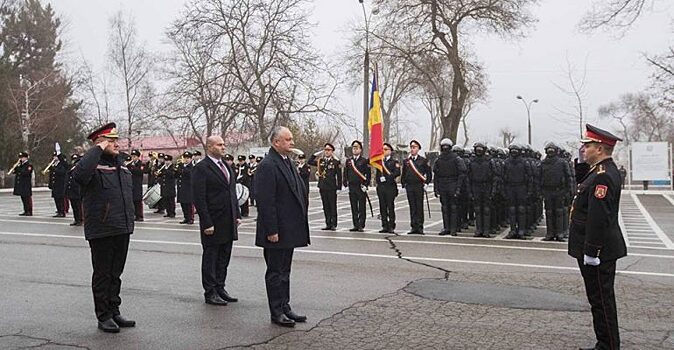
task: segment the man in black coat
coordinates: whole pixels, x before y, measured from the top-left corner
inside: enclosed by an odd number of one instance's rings
[[[307,207],[308,203],[304,185],[289,156],[294,145],[292,133],[286,127],[277,127],[272,130],[270,138],[272,145],[267,156],[260,164],[255,179],[258,191],[257,206],[258,211],[256,235],[256,246],[263,247],[266,266],[265,281],[272,323],[286,327],[293,327],[296,322],[306,322],[306,317],[294,313],[290,306],[290,278],[292,259],[294,248],[307,246],[310,242]]]
[[[140,159],[140,150],[132,150],[131,155],[131,161],[127,164],[127,168],[128,168],[132,175],[133,191],[133,198],[135,217],[135,221],[144,221],[143,208],[143,204],[142,200],[143,196],[143,177],[145,165],[143,163]]]
[[[400,176],[401,168],[399,161],[392,157],[392,153],[393,149],[392,145],[388,143],[383,143],[384,157],[382,164],[382,170],[376,169],[376,175],[377,193],[379,200],[380,212],[382,227],[379,233],[394,233],[396,225],[395,206],[395,199],[398,194],[396,178]]]
[[[77,163],[81,157],[77,154],[72,154],[71,159],[72,165],[68,171],[67,175],[66,194],[73,210],[74,222],[69,225],[72,226],[81,226],[83,222],[82,213],[81,186],[75,181],[73,172],[75,168]]]
[[[49,170],[49,181],[48,188],[51,189],[51,195],[55,204],[57,213],[52,217],[65,217],[65,201],[66,177],[69,167],[69,166],[64,156],[60,153],[54,151],[53,156],[52,164]]]
[[[164,162],[163,169],[159,174],[159,181],[161,185],[161,208],[166,210],[166,215],[163,217],[175,218],[176,182],[176,172],[173,163],[173,156],[166,154],[164,157]]]
[[[90,246],[93,267],[92,286],[95,310],[98,321],[98,328],[105,332],[116,333],[120,331],[119,327],[135,327],[135,321],[125,319],[120,313],[121,299],[119,295],[121,287],[121,276],[126,260],[130,236],[134,229],[134,210],[132,198],[132,175],[125,166],[119,152],[118,135],[115,123],[109,123],[91,133],[87,138],[97,145],[88,150],[73,170],[73,177],[81,186],[84,217],[84,235]]]
[[[619,224],[618,214],[621,191],[621,180],[619,171],[611,157],[615,144],[622,139],[587,123],[585,139],[581,141],[585,147],[585,160],[592,166],[579,185],[572,205],[570,234],[567,253],[577,260],[584,282],[593,317],[593,322],[597,343],[591,349],[620,349],[620,343],[614,286],[617,259],[627,255],[626,245]]]
[[[191,179],[193,167],[192,160],[192,153],[188,151],[185,151],[182,156],[184,161],[177,166],[177,199],[181,206],[184,218],[185,219],[179,223],[181,224],[194,224],[194,211],[192,189],[192,181]]]
[[[361,156],[362,148],[362,143],[356,140],[351,143],[353,156],[345,160],[343,180],[344,182],[343,186],[348,188],[349,192],[349,197],[352,215],[353,228],[349,230],[353,232],[363,232],[366,220],[366,210],[367,188],[370,184],[371,180],[371,172],[368,159]]]
[[[231,256],[233,241],[238,239],[238,226],[241,222],[241,218],[236,195],[236,184],[233,169],[221,160],[225,153],[225,145],[223,139],[219,136],[210,136],[207,140],[207,156],[195,166],[192,172],[192,185],[194,205],[199,216],[200,234],[203,251],[201,268],[202,272],[202,284],[204,289],[205,303],[215,305],[225,305],[229,302],[237,302],[236,298],[231,297],[225,289],[227,270]]]
[[[33,167],[29,160],[29,156],[27,152],[20,152],[18,163],[12,172],[15,176],[14,182],[13,195],[20,196],[23,204],[23,211],[20,216],[33,216],[32,189],[32,179]]]
[[[427,160],[418,154],[421,148],[420,142],[413,140],[410,143],[410,154],[408,158],[404,160],[401,175],[401,181],[402,187],[406,189],[406,193],[410,209],[411,223],[411,231],[407,234],[423,234],[424,216],[424,208],[423,204],[426,185],[432,182],[432,172]]]

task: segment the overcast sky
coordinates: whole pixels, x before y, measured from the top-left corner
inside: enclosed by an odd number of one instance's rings
[[[486,70],[490,82],[488,104],[477,106],[469,118],[470,142],[480,141],[497,142],[499,128],[507,126],[519,134],[518,142],[526,142],[527,111],[515,95],[523,95],[527,100],[540,99],[539,103],[532,106],[533,145],[540,148],[546,141],[553,140],[564,142],[578,139],[578,123],[557,110],[572,112],[575,101],[558,89],[555,85],[568,86],[566,74],[567,58],[576,68],[579,77],[587,66],[585,100],[589,122],[597,122],[596,111],[598,107],[618,98],[623,93],[640,91],[646,87],[651,70],[643,58],[643,53],[654,54],[664,52],[672,42],[674,6],[661,1],[654,10],[644,15],[626,35],[620,38],[605,32],[590,34],[578,33],[577,24],[590,5],[588,0],[544,0],[533,10],[538,22],[524,39],[507,40],[494,36],[482,35],[471,39],[473,48]],[[163,38],[164,29],[181,11],[186,0],[129,0],[107,1],[75,0],[52,0],[52,5],[67,24],[66,33],[68,56],[72,58],[84,57],[99,70],[105,62],[109,17],[121,8],[132,13],[135,18],[140,39],[153,51],[168,51]],[[357,0],[314,0],[315,46],[329,57],[337,55],[348,37],[347,24],[362,20],[362,11]],[[406,120],[421,120],[419,128],[407,132],[425,144],[429,138],[428,117],[424,114],[415,115],[408,108],[401,112]],[[341,94],[344,111],[358,119],[361,115],[362,91],[352,91]],[[606,121],[599,121],[598,125],[608,126]]]

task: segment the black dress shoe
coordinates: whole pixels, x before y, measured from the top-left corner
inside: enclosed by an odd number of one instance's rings
[[[98,328],[107,333],[119,333],[120,329],[118,325],[112,319],[110,319],[103,321],[98,321]]]
[[[382,229],[377,232],[381,233],[386,233],[391,232],[387,229]]]
[[[70,226],[80,226],[83,224],[80,222],[76,221],[72,223],[71,222]]]
[[[303,315],[298,315],[291,310],[289,311],[284,313],[286,317],[298,323],[303,323],[307,321],[307,317]]]
[[[195,221],[191,220],[186,223],[187,224],[194,224],[194,222]]]
[[[180,221],[179,224],[186,224],[189,222],[186,220],[182,220],[184,221]]]
[[[227,291],[224,288],[220,290],[217,293],[220,298],[227,302],[236,302],[239,300],[229,295]]]
[[[218,294],[212,294],[214,295],[206,296],[205,298],[205,302],[206,304],[223,306],[227,305],[227,301],[223,300]]]
[[[136,218],[135,221],[139,222],[143,222],[144,220],[144,218]]]
[[[351,232],[357,232],[359,229],[355,227],[352,228],[348,230]]]
[[[271,318],[271,322],[278,325],[283,327],[287,327],[291,328],[295,326],[295,321],[289,318],[286,315],[282,314],[276,317],[272,316]]]
[[[119,315],[114,315],[112,319],[119,327],[127,328],[128,327],[135,327],[136,323],[135,321],[125,319],[123,316]]]
[[[363,228],[359,228],[355,231],[360,232],[364,232],[364,229]]]
[[[330,231],[336,231],[336,226],[332,226],[334,227],[329,228]]]
[[[65,214],[60,213],[52,216],[52,217],[56,218],[60,218],[65,217]]]
[[[597,347],[593,347],[589,348],[579,348],[579,350],[595,350],[596,348]]]
[[[322,228],[320,229],[322,230],[331,230],[331,227],[327,226]]]
[[[444,230],[439,233],[440,236],[444,236],[449,234],[449,231],[444,231]]]

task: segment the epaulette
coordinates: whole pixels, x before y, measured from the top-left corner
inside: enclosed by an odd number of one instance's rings
[[[603,164],[599,164],[601,165],[598,165],[597,170],[597,174],[602,174],[606,172],[605,168]]]

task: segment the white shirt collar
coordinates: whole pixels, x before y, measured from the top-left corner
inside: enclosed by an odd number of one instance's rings
[[[215,164],[219,164],[217,163],[222,162],[224,164],[221,159],[218,159],[213,157],[209,154],[208,156],[207,154],[208,158],[210,158]]]

